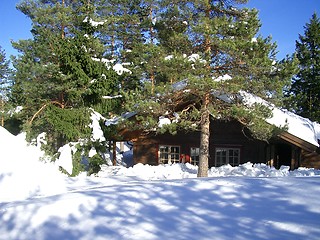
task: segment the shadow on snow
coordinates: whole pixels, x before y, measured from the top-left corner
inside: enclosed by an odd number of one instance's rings
[[[30,199],[25,201],[9,203],[0,203],[0,239],[43,239],[47,240],[62,239],[228,239],[318,239],[320,235],[320,200],[320,178],[291,178],[283,183],[282,178],[256,178],[232,177],[227,178],[192,179],[159,181],[136,181],[126,182],[115,185],[94,187],[53,196]],[[311,198],[315,200],[303,201]]]

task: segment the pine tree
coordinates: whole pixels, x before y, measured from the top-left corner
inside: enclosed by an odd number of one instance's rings
[[[9,70],[9,62],[6,58],[6,56],[5,52],[0,45],[0,79],[2,84],[4,78],[5,79],[7,77]]]
[[[18,9],[28,16],[32,21],[32,29],[33,39],[22,40],[12,45],[22,53],[15,59],[14,64],[16,70],[15,84],[12,90],[13,100],[24,107],[23,114],[27,129],[31,130],[31,138],[44,131],[47,133],[48,142],[51,143],[51,151],[56,152],[58,148],[67,142],[76,141],[80,138],[89,138],[90,132],[89,126],[90,108],[107,113],[117,107],[120,103],[115,100],[105,101],[102,97],[106,95],[118,94],[118,76],[100,60],[104,53],[104,47],[97,37],[99,27],[103,24],[95,14],[95,5],[88,0],[76,1],[63,0],[59,1],[51,0],[47,1],[23,1],[18,5]]]
[[[296,43],[296,55],[299,62],[299,71],[294,80],[290,92],[289,107],[294,108],[297,113],[314,121],[320,122],[320,21],[315,12],[310,20],[310,22],[305,25],[304,35],[299,35],[299,39]]]
[[[158,128],[158,132],[169,131],[174,134],[180,129],[199,130],[201,134],[199,169],[198,176],[202,177],[207,176],[209,149],[210,125],[210,118],[229,120],[236,119],[249,128],[254,136],[260,139],[268,139],[271,135],[273,129],[263,120],[272,113],[267,108],[258,104],[249,107],[244,104],[239,92],[243,91],[254,94],[271,102],[279,102],[284,87],[288,84],[291,77],[289,71],[284,71],[284,67],[294,68],[294,60],[287,58],[280,62],[275,60],[276,44],[272,43],[270,37],[266,38],[257,35],[260,23],[255,9],[240,8],[239,4],[248,2],[246,0],[224,1],[220,0],[206,1],[173,1],[172,8],[166,7],[167,1],[160,1],[159,15],[155,16],[159,21],[156,25],[157,48],[161,51],[156,62],[152,60],[152,65],[157,71],[157,75],[163,77],[163,81],[157,84],[154,91],[149,93],[143,89],[141,94],[135,92],[133,96],[128,96],[128,104],[132,98],[135,103],[133,109],[139,113],[139,127],[146,130]],[[172,120],[172,124],[165,125],[159,129],[157,125],[157,118],[162,115]],[[170,15],[171,8],[175,14]]]
[[[11,84],[9,80],[9,72],[10,74],[9,62],[6,58],[6,55],[4,49],[3,51],[1,45],[0,47],[0,126],[4,127],[4,122],[6,114],[6,112],[8,109],[6,107],[8,100],[8,90]]]
[[[143,42],[140,30],[141,23],[145,17],[145,11],[140,5],[140,0],[129,1],[127,0],[100,0],[95,2],[96,10],[98,17],[106,23],[102,25],[98,36],[105,48],[104,57],[118,64],[126,64],[129,69],[130,67],[132,58],[131,55],[132,43]],[[134,74],[129,74],[125,73],[120,75],[121,89],[123,90],[132,89],[139,85],[138,73]]]

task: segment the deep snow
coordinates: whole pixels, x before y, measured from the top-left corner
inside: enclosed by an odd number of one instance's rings
[[[290,173],[285,165],[279,170],[260,164],[247,163],[237,167],[226,166],[210,169],[208,178],[196,179],[196,166],[180,164],[155,166],[146,166],[139,164],[133,167],[127,168],[121,166],[111,167],[105,165],[96,177],[88,177],[85,173],[70,179],[58,171],[58,165],[39,161],[42,154],[38,147],[28,145],[24,140],[24,134],[13,136],[0,126],[0,239],[6,240],[11,239],[134,239],[320,239],[320,170],[301,168]]]

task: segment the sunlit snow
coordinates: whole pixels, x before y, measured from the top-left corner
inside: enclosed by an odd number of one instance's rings
[[[256,103],[259,103],[269,107],[272,111],[273,117],[266,119],[267,122],[278,127],[287,127],[287,132],[299,138],[316,146],[319,146],[318,141],[320,138],[320,124],[309,120],[291,112],[284,109],[280,109],[264,100],[252,94],[242,91],[239,93],[243,98],[245,104],[252,105]]]
[[[234,168],[229,165],[209,169],[207,178],[196,179],[197,167],[190,164],[180,164],[151,166],[139,164],[132,167],[112,166],[103,165],[101,171],[95,176],[88,176],[84,173],[76,177],[68,177],[60,172],[56,164],[38,160],[43,154],[38,146],[26,144],[24,134],[13,136],[0,126],[0,239],[33,239],[42,240],[65,239],[133,239],[237,239],[241,240],[246,239],[320,239],[320,170],[301,168],[291,172],[285,165],[278,170],[264,165],[247,163]],[[124,153],[117,152],[119,156],[132,156],[132,149],[126,148]]]

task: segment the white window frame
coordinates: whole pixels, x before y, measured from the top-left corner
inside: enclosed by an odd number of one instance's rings
[[[180,161],[180,146],[176,145],[159,145],[158,156],[158,160],[159,164],[168,164],[179,163]]]
[[[215,166],[218,167],[222,166],[223,165],[229,164],[232,166],[238,166],[240,162],[241,150],[239,147],[216,147],[215,150]],[[223,155],[219,154],[219,152],[224,152],[225,154]],[[237,154],[234,153],[237,152]]]
[[[190,147],[190,152],[191,164],[193,165],[197,165],[199,164],[200,148],[198,147]]]

